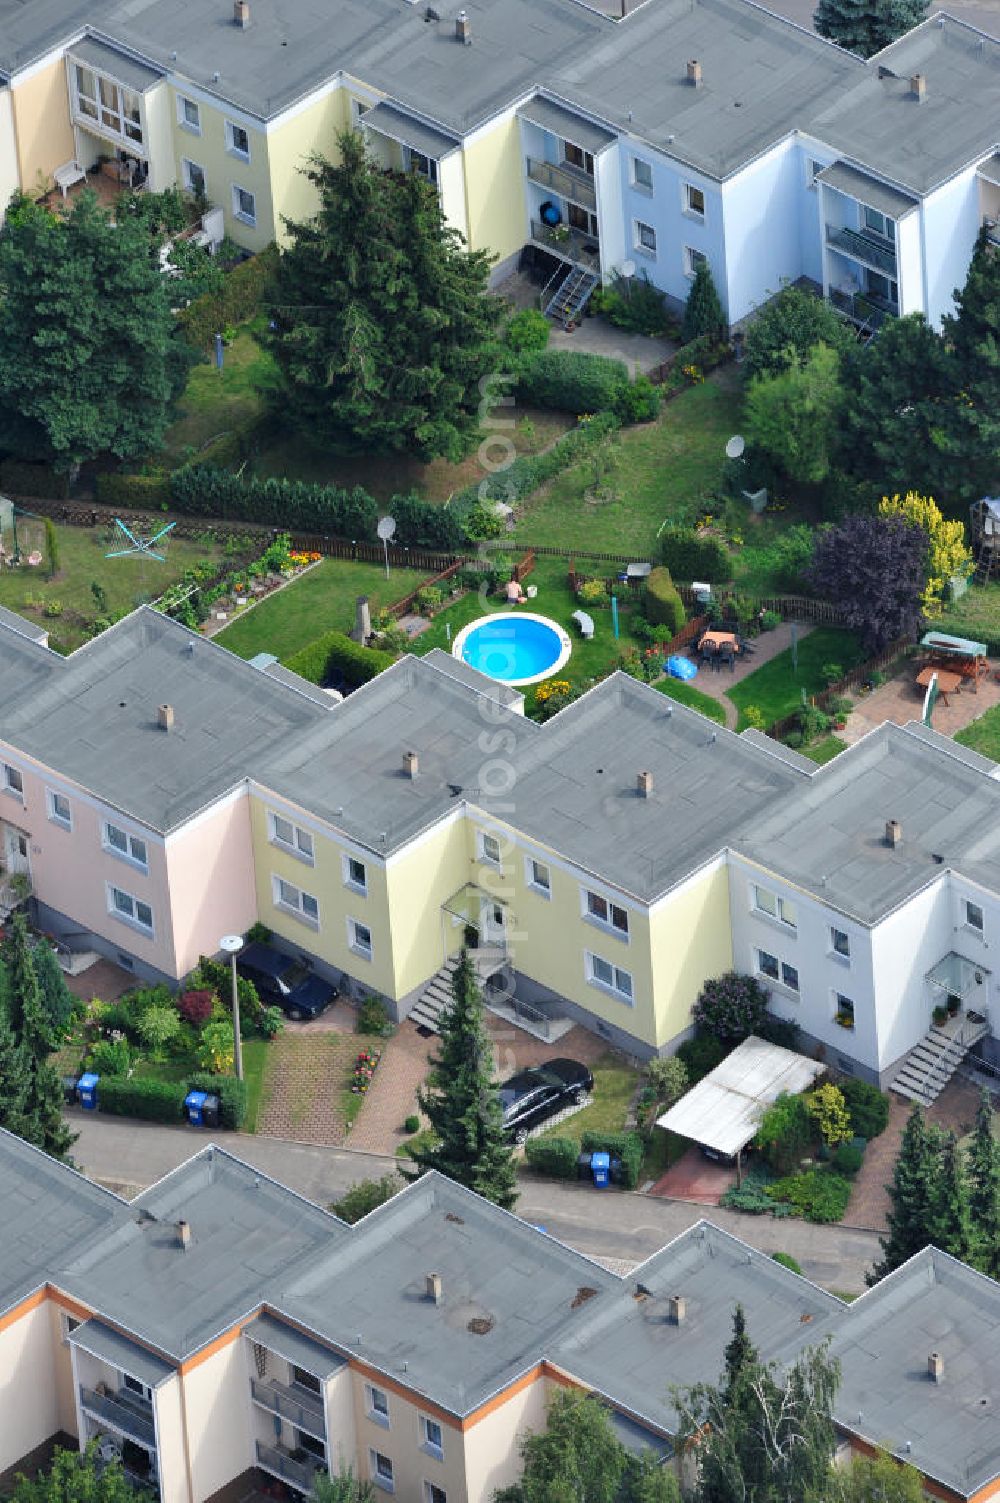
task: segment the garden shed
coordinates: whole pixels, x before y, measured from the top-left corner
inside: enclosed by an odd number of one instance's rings
[[[751,1035],[657,1120],[657,1125],[726,1156],[736,1157],[754,1137],[764,1112],[782,1093],[797,1094],[809,1088],[824,1071],[824,1064]]]

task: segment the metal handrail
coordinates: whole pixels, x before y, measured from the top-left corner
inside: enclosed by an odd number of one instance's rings
[[[138,1412],[138,1404],[122,1402],[112,1396],[99,1394],[93,1389],[80,1385],[80,1406],[103,1422],[139,1444],[155,1451],[156,1439],[151,1407],[148,1419]]]
[[[860,232],[845,226],[837,226],[827,223],[826,228],[827,242],[837,249],[844,251],[854,259],[864,262],[894,279],[897,275],[897,254],[893,243],[869,232]]]
[[[251,1389],[253,1399],[271,1412],[279,1415],[321,1440],[326,1441],[326,1430],[322,1401],[312,1402],[294,1393],[286,1386],[275,1381],[265,1382],[251,1377]]]
[[[285,1451],[257,1440],[256,1445],[256,1455],[258,1464],[290,1482],[303,1493],[312,1492],[316,1472],[324,1470],[324,1463],[317,1457],[314,1465],[293,1460]]]
[[[567,163],[557,165],[527,157],[527,174],[529,179],[551,189],[563,198],[574,202],[591,211],[596,211],[597,203],[593,177]]]
[[[598,246],[598,237],[587,234],[568,226],[549,226],[537,220],[531,220],[531,238],[567,261],[596,273],[600,270],[599,252],[585,250],[586,245]]]

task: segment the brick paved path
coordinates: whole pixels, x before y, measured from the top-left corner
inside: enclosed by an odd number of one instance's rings
[[[885,721],[901,724],[921,720],[924,692],[916,686],[915,680],[919,665],[915,662],[908,662],[899,674],[880,688],[863,697],[855,699],[855,707],[849,715],[841,738],[849,743],[855,742]],[[969,681],[965,681],[959,691],[950,695],[947,707],[939,698],[932,715],[933,728],[946,736],[952,736],[1000,702],[1000,684],[993,673],[1000,665],[995,661],[988,664],[989,672],[981,679],[976,693]]]
[[[348,1084],[353,1061],[360,1045],[357,1036],[331,1031],[321,1033],[293,1032],[289,1029],[277,1037],[268,1049],[263,1102],[258,1123],[259,1133],[323,1145],[338,1145],[346,1139],[346,1126],[343,1108],[343,1094]]]
[[[744,657],[737,657],[733,670],[700,666],[692,685],[719,703],[725,711],[727,728],[735,731],[738,721],[738,711],[726,692],[772,659],[789,648],[791,644],[791,624],[784,622],[773,631],[762,633],[753,640],[754,652]],[[814,629],[810,624],[799,623],[797,636],[800,641]],[[695,660],[692,649],[690,656]]]

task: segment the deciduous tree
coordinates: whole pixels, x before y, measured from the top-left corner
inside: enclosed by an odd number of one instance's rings
[[[11,1503],[135,1503],[135,1489],[127,1479],[120,1463],[97,1461],[96,1442],[91,1442],[84,1452],[56,1449],[50,1469],[29,1480],[23,1474],[16,1479],[11,1497]]]
[[[819,532],[812,562],[804,575],[815,593],[839,606],[848,625],[860,633],[865,650],[874,653],[900,638],[916,638],[921,618],[920,600],[925,580],[926,534],[901,517],[854,515]]]
[[[762,307],[746,326],[744,346],[744,368],[747,378],[778,375],[787,369],[794,356],[804,361],[816,345],[822,343],[840,355],[853,347],[854,339],[849,326],[826,299],[807,292],[794,285],[789,285]]]
[[[490,256],[467,250],[459,233],[446,224],[436,188],[417,175],[386,170],[370,157],[357,133],[347,132],[338,137],[339,164],[314,156],[305,173],[319,194],[320,206],[313,219],[287,223],[290,242],[279,264],[273,349],[282,374],[284,411],[301,430],[323,442],[378,450],[410,451],[424,458],[461,458],[477,429],[481,379],[496,367],[501,304],[486,291]]]
[[[745,428],[749,443],[764,454],[774,467],[794,482],[817,485],[828,476],[842,399],[837,352],[823,342],[814,346],[805,357],[791,350],[784,369],[777,374],[760,376],[751,381],[747,396]]]
[[[926,563],[927,579],[921,598],[922,613],[930,619],[942,613],[945,590],[952,578],[969,576],[973,567],[971,551],[966,544],[964,523],[957,520],[946,520],[932,497],[910,491],[904,496],[883,497],[879,505],[879,515],[899,515],[923,529],[928,539],[928,547]]]
[[[847,1468],[833,1470],[823,1503],[925,1503],[928,1495],[924,1490],[922,1477],[915,1467],[898,1463],[892,1456],[882,1452],[871,1458],[856,1456]]]

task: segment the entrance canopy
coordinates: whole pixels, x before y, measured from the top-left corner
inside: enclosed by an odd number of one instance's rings
[[[977,988],[982,982],[984,975],[988,974],[982,965],[971,961],[955,952],[948,952],[927,974],[927,979],[930,984],[949,994],[963,999]]]
[[[795,1094],[808,1088],[825,1069],[823,1064],[751,1035],[657,1121],[658,1125],[729,1156],[735,1155],[753,1139],[765,1110],[782,1093]]]

